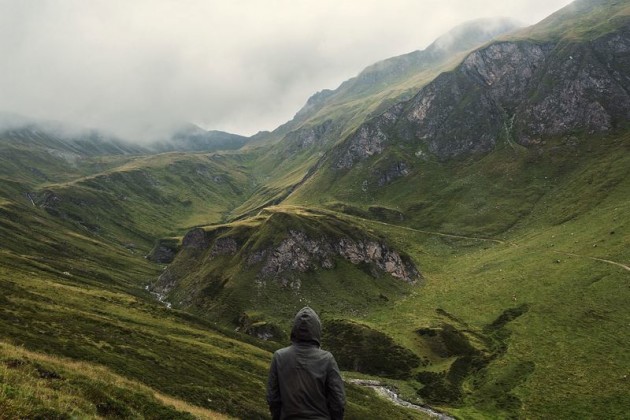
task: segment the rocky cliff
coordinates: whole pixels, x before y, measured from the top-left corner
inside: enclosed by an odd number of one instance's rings
[[[363,263],[371,265],[374,269],[410,283],[415,283],[419,278],[419,272],[410,260],[405,259],[397,252],[389,248],[386,244],[368,239],[358,239],[347,237],[334,238],[320,237],[312,237],[303,232],[293,230],[288,232],[285,238],[278,246],[265,249],[249,256],[248,263],[253,264],[260,261],[264,262],[259,274],[259,278],[276,278],[287,272],[305,272],[310,270],[327,269],[333,269],[335,265],[334,261],[335,257],[340,257],[356,265]]]
[[[528,147],[544,142],[546,137],[562,135],[578,132],[596,133],[613,129],[618,121],[626,121],[630,116],[630,22],[617,30],[586,42],[561,41],[544,43],[525,40],[496,42],[469,54],[455,70],[442,74],[418,92],[411,100],[394,105],[381,115],[363,124],[340,146],[333,166],[339,169],[351,168],[356,162],[382,152],[387,145],[399,141],[414,145],[420,153],[429,153],[442,160],[472,153],[484,153],[493,149],[501,141]]]
[[[423,277],[415,264],[407,255],[391,246],[385,239],[368,234],[353,226],[334,218],[308,216],[283,213],[274,213],[265,218],[207,230],[196,228],[188,232],[183,239],[179,251],[174,260],[151,287],[151,291],[165,297],[178,306],[198,305],[202,302],[227,300],[231,299],[229,293],[223,294],[226,283],[232,288],[242,288],[244,294],[252,298],[263,289],[271,287],[277,293],[293,296],[297,293],[305,293],[306,300],[319,280],[314,280],[343,266],[343,276],[352,276],[352,280],[329,275],[333,282],[356,281],[359,288],[365,281],[365,290],[360,294],[368,294],[368,299],[381,299],[378,295],[392,288],[401,288],[418,283]],[[336,295],[333,301],[342,302],[348,299],[342,295]],[[281,299],[276,293],[272,299]],[[244,306],[244,310],[252,307]]]

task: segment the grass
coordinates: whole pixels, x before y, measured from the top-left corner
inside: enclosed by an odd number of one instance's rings
[[[625,376],[630,366],[623,344],[627,339],[628,312],[623,302],[628,299],[628,270],[604,260],[628,266],[630,237],[627,232],[630,189],[628,181],[628,133],[622,132],[604,136],[582,136],[575,142],[557,138],[536,154],[504,148],[485,156],[444,163],[426,162],[415,172],[381,190],[361,188],[362,180],[370,177],[368,168],[378,167],[377,157],[349,174],[326,172],[311,180],[289,198],[289,202],[345,211],[343,218],[385,236],[393,245],[411,255],[423,273],[426,282],[407,296],[350,317],[390,336],[399,344],[431,362],[426,371],[452,376],[458,356],[440,357],[416,331],[422,328],[439,328],[451,324],[468,337],[487,337],[486,329],[505,311],[527,303],[529,311],[504,327],[506,351],[493,357],[485,366],[468,372],[459,384],[460,398],[445,405],[443,397],[454,388],[450,384],[438,394],[424,394],[427,400],[465,418],[503,418],[507,416],[573,418],[596,412],[611,418],[620,418],[630,407]],[[370,206],[378,205],[399,216],[381,217],[381,221],[364,219],[375,216]],[[412,388],[421,389],[428,384],[410,381]],[[484,342],[472,342],[475,348],[485,352]]]
[[[0,375],[2,386],[0,393],[0,410],[3,418],[21,418],[26,417],[51,418],[71,418],[124,417],[164,419],[171,418],[226,419],[225,415],[192,405],[184,401],[164,395],[136,381],[132,381],[114,373],[105,367],[30,351],[4,342],[0,342]]]
[[[608,0],[599,0],[593,1],[583,0],[574,2],[548,17],[536,25],[525,29],[507,37],[508,40],[517,39],[524,39],[547,42],[551,40],[558,41],[562,39],[567,40],[591,40],[616,29],[627,23],[630,16],[630,6],[626,1]]]
[[[251,398],[260,392],[270,356],[268,352],[228,337],[211,325],[168,310],[123,292],[107,291],[108,285],[96,286],[75,285],[38,271],[5,270],[2,271],[2,286],[5,291],[0,318],[2,326],[2,338],[36,351],[50,353],[103,365],[120,375],[139,381],[163,393],[184,399],[194,404],[239,416],[262,416],[265,411],[263,400]]]
[[[467,188],[505,201],[523,214],[496,235],[493,227],[476,224],[474,230],[454,231],[467,237],[438,231],[412,228],[415,219],[395,220],[403,226],[325,209],[285,205],[268,209],[256,219],[236,223],[246,225],[241,240],[278,242],[289,228],[325,233],[342,228],[345,235],[372,234],[381,236],[395,248],[405,250],[419,266],[425,279],[422,286],[389,296],[394,298],[365,306],[348,293],[352,290],[369,290],[370,281],[355,268],[339,266],[335,272],[306,275],[301,283],[314,285],[298,296],[281,287],[258,293],[249,301],[245,290],[241,296],[240,308],[252,308],[262,320],[280,322],[305,302],[323,310],[325,321],[338,316],[361,323],[431,364],[407,372],[434,372],[450,377],[465,368],[457,382],[448,381],[438,393],[422,394],[427,401],[465,418],[519,416],[570,418],[593,410],[617,418],[628,406],[623,378],[630,365],[622,343],[627,337],[621,332],[629,320],[623,303],[628,297],[626,269],[600,260],[628,263],[628,185],[627,135],[586,139],[577,147],[551,142],[548,152],[533,161],[529,155],[517,155],[506,161],[505,149],[470,164]],[[467,339],[484,362],[477,368],[466,367],[462,354],[440,355],[416,331],[423,328],[443,328],[450,325]],[[540,184],[537,199],[524,202],[521,196],[503,196],[482,184],[491,178],[514,184],[517,174],[528,182]],[[527,304],[527,312],[501,326],[500,334],[487,332],[504,314]],[[408,396],[428,385],[414,376],[402,386]],[[238,275],[242,290],[255,282],[253,274],[248,277]],[[571,164],[558,165],[560,156],[570,152],[573,158]],[[445,404],[444,395],[456,386],[459,393]],[[217,260],[217,267],[239,266],[232,260]],[[275,224],[263,221],[273,214],[285,215]],[[362,357],[372,352],[352,347],[354,357]],[[462,162],[455,176],[467,178]],[[592,356],[606,354],[601,363],[593,361]],[[333,343],[331,348],[343,355],[345,350]],[[610,376],[620,379],[614,386],[608,383]],[[357,208],[356,214],[369,215],[370,211]],[[335,305],[328,297],[332,296],[343,305]],[[352,286],[346,291],[342,287],[348,280]],[[485,169],[491,172],[487,178],[481,175]],[[187,272],[203,272],[188,266]],[[467,203],[466,197],[453,202]],[[492,350],[497,342],[501,351]],[[230,288],[230,297],[238,292]],[[564,378],[562,384],[552,378]]]
[[[460,418],[624,418],[630,410],[629,287],[630,245],[630,133],[622,128],[608,134],[550,138],[544,146],[527,150],[504,141],[492,153],[441,162],[428,158],[408,143],[395,146],[345,172],[317,165],[324,151],[389,102],[433,78],[431,71],[401,82],[388,91],[366,91],[364,97],[344,97],[304,121],[303,129],[333,120],[330,137],[303,150],[282,142],[239,153],[85,156],[47,151],[41,144],[2,143],[0,159],[0,417],[141,417],[230,416],[242,418],[267,418],[264,388],[271,352],[286,343],[292,315],[307,303],[320,312],[326,329],[324,345],[338,355],[348,377],[380,375],[409,401],[430,403]],[[373,269],[335,257],[333,269],[314,269],[267,278],[258,276],[263,263],[247,263],[256,251],[273,251],[293,229],[311,237],[379,241],[400,252],[420,269],[423,281],[411,286]],[[573,5],[517,37],[532,40],[590,40],[627,21],[627,2],[602,2],[587,15],[578,15]],[[183,249],[168,270],[179,284],[167,297],[178,309],[166,309],[144,289],[164,273],[164,265],[152,264],[143,257],[160,237],[173,247],[192,226],[202,226],[211,246],[203,250]],[[375,398],[373,392],[348,384],[348,418],[416,418],[422,416]],[[396,161],[408,165],[411,173],[379,187],[380,175]],[[237,251],[213,255],[212,244],[231,238]],[[237,327],[252,333],[273,331],[276,341],[264,341],[233,330]]]
[[[388,275],[371,272],[369,267],[356,266],[340,258],[335,258],[333,270],[314,267],[300,274],[288,272],[278,277],[260,278],[258,274],[263,262],[253,264],[248,262],[252,255],[262,252],[268,255],[286,239],[289,231],[302,232],[312,240],[334,241],[343,238],[378,241],[378,236],[361,231],[358,227],[339,218],[334,214],[315,211],[298,207],[277,206],[265,209],[258,217],[244,220],[208,229],[207,235],[212,238],[209,246],[201,250],[183,250],[168,270],[170,276],[178,279],[175,289],[167,296],[176,306],[203,313],[230,323],[235,323],[242,313],[248,311],[261,311],[269,315],[264,321],[276,323],[291,320],[296,311],[306,304],[315,304],[319,309],[337,314],[344,314],[367,310],[372,306],[384,302],[388,295],[393,298],[406,293],[409,288],[403,281],[394,279]],[[235,250],[227,255],[213,255],[215,244],[218,239],[235,241]]]
[[[3,209],[2,230],[5,241],[0,253],[0,340],[38,354],[62,357],[65,362],[45,364],[45,369],[73,381],[57,382],[60,388],[48,395],[34,386],[49,386],[34,374],[32,367],[11,371],[9,396],[1,404],[8,404],[7,413],[30,417],[41,415],[48,418],[70,416],[93,417],[99,403],[109,413],[118,417],[138,416],[168,418],[175,410],[186,411],[192,405],[224,415],[242,418],[267,418],[264,390],[271,353],[279,345],[260,341],[207,320],[182,312],[168,309],[154,300],[143,288],[159,275],[163,266],[150,263],[139,254],[88,231],[78,230],[74,224],[41,210],[10,201]],[[409,411],[370,397],[371,391],[349,386],[348,418],[410,418]],[[111,384],[112,378],[104,374],[105,387],[89,376],[75,376],[65,359],[105,367],[114,375],[147,387],[136,391],[132,386]],[[188,405],[169,408],[174,400],[181,400]],[[67,406],[76,403],[75,412]]]

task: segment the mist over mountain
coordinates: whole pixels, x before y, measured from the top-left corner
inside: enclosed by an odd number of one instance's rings
[[[138,154],[157,153],[177,151],[198,151],[233,150],[241,148],[248,143],[249,138],[229,133],[214,130],[208,131],[193,124],[184,124],[173,130],[172,134],[166,132],[156,138],[139,142],[132,139],[123,139],[99,130],[80,127],[56,121],[45,121],[9,114],[0,114],[0,134],[5,140],[15,144],[34,145],[88,155],[107,153],[112,154]]]
[[[113,133],[116,137],[150,140],[188,120],[202,127],[245,135],[274,128],[288,120],[314,91],[336,86],[368,65],[384,58],[423,48],[446,30],[463,22],[486,16],[513,16],[525,23],[533,24],[569,0],[489,2],[485,0],[422,3],[410,0],[398,0],[393,4],[376,1],[358,6],[330,1],[292,3],[287,0],[265,5],[249,0],[226,4],[191,0],[185,8],[168,1],[140,0],[130,7],[99,0],[90,4],[74,0],[69,3],[48,0],[37,6],[28,2],[2,1],[0,50],[5,58],[0,89],[0,111],[17,113],[40,119],[57,120]]]
[[[113,20],[103,26],[79,3],[42,2],[39,18],[26,3],[10,3],[0,22],[25,39],[12,49],[32,52],[29,38],[41,33],[42,17],[67,16],[69,25],[82,23],[87,37],[127,41],[154,58],[148,67],[133,67],[147,79],[145,89],[111,89],[111,97],[155,102],[137,115],[122,105],[116,113],[142,136],[121,136],[94,124],[99,119],[46,117],[37,112],[0,114],[0,418],[269,418],[264,395],[272,352],[289,344],[292,318],[304,305],[315,309],[322,319],[322,348],[331,352],[342,370],[347,399],[345,419],[626,418],[630,406],[630,0],[576,0],[529,27],[509,19],[455,20],[452,30],[421,43],[406,34],[449,21],[442,13],[456,6],[459,16],[520,6],[525,22],[551,2],[437,2],[425,15],[412,15],[421,2],[251,4],[237,24],[220,13],[208,19],[192,1],[186,15],[180,5],[141,1],[127,5],[123,21]],[[345,81],[317,84],[338,87],[313,94],[291,120],[250,137],[204,128],[202,102],[186,101],[178,87],[182,80],[196,80],[197,71],[211,80],[215,101],[235,95],[223,104],[226,116],[234,103],[245,108],[261,106],[256,92],[243,95],[225,80],[237,80],[244,73],[252,77],[240,91],[247,93],[258,80],[272,77],[271,84],[300,79],[300,64],[311,63],[313,74],[328,65],[304,38],[286,38],[286,49],[295,52],[293,63],[273,48],[277,26],[267,28],[264,14],[271,10],[287,27],[314,23],[325,37],[328,25],[344,24],[344,34],[364,34],[376,51],[355,53],[374,63]],[[180,63],[147,46],[153,34],[120,37],[107,32],[112,22],[143,28],[152,25],[183,56],[199,54],[205,44],[193,27],[183,37],[193,42],[178,50],[175,29],[183,27],[155,18],[165,14],[190,23],[201,20],[220,38],[222,24],[234,35],[221,39],[221,56],[230,56],[240,42],[234,28],[258,35],[245,67],[237,58],[217,91],[221,65],[188,69],[166,91],[154,89],[161,76],[178,75]],[[90,2],[104,16],[121,18],[114,2]],[[394,54],[377,55],[391,36],[405,49]],[[93,116],[108,102],[107,96],[89,94]],[[382,30],[383,20],[407,27],[403,32]],[[62,32],[50,31],[50,40],[65,45]],[[15,104],[28,102],[30,89],[15,97]],[[224,10],[242,11],[243,3],[226,4]],[[108,51],[91,64],[106,65]],[[181,108],[171,114],[164,98]],[[61,74],[66,63],[49,61]],[[28,73],[23,61],[8,62]],[[161,125],[146,117],[165,116]],[[375,10],[382,12],[376,21],[368,19]]]

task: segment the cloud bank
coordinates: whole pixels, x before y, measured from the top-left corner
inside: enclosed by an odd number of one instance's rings
[[[273,128],[290,119],[312,93],[325,88],[334,88],[373,62],[425,47],[455,25],[477,18],[499,16],[513,17],[526,24],[533,24],[571,1],[565,0],[361,0],[234,0],[230,1],[200,0],[0,0],[0,111],[38,118],[66,121],[78,125],[103,129],[123,137],[140,140],[158,138],[182,122],[190,121],[209,129],[223,130],[246,135]]]

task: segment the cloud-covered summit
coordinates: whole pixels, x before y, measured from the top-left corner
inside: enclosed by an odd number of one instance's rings
[[[112,1],[50,0],[34,1],[0,0],[0,52],[2,56],[0,84],[0,112],[20,114],[35,118],[64,121],[82,126],[99,128],[123,137],[141,140],[159,138],[188,120],[207,128],[246,134],[275,127],[291,118],[313,92],[335,87],[370,64],[388,57],[424,48],[440,35],[464,21],[487,16],[511,16],[525,23],[533,23],[566,4],[568,0],[517,0],[495,1],[469,0],[428,1],[402,0],[391,1],[371,0],[363,2],[328,0],[277,0],[270,2],[239,0],[228,2],[193,0],[182,1],[162,0]]]

